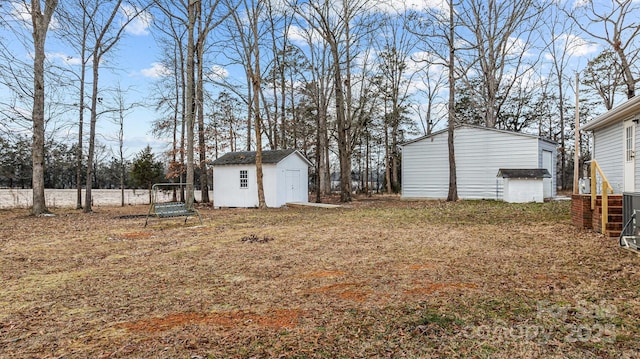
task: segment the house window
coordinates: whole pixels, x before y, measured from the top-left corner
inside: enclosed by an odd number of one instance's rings
[[[240,188],[248,188],[248,171],[246,170],[240,170]]]

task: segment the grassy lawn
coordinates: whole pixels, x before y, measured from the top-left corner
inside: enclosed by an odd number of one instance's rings
[[[351,358],[355,357],[602,358],[639,358],[640,296],[639,255],[619,249],[616,241],[571,226],[568,201],[520,205],[489,201],[464,201],[457,203],[427,201],[405,202],[385,197],[358,201],[339,209],[307,208],[269,209],[201,209],[204,225],[191,218],[185,226],[181,219],[153,220],[147,228],[143,227],[147,206],[98,207],[89,215],[73,210],[55,209],[56,217],[31,218],[26,210],[0,210],[0,357],[5,358],[205,358],[234,357]]]

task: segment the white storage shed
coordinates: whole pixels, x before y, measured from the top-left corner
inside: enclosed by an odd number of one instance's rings
[[[308,203],[308,169],[311,164],[300,152],[291,149],[262,151],[263,175],[263,184],[266,206],[271,207],[280,207],[288,203],[298,202]],[[249,152],[230,152],[211,162],[213,173],[213,202],[215,207],[241,207],[246,208],[259,206],[258,199],[256,168],[256,151]]]
[[[552,178],[546,169],[499,169],[497,177],[503,179],[503,201],[511,203],[544,202],[544,178]]]
[[[487,199],[504,200],[503,195],[504,178],[495,177],[500,168],[519,169],[546,169],[552,177],[543,179],[543,198],[550,198],[556,196],[556,173],[557,143],[536,136],[472,125],[460,125],[455,127],[454,140],[458,195],[460,199]],[[402,144],[402,198],[446,199],[448,194],[449,170],[447,130],[443,130]]]

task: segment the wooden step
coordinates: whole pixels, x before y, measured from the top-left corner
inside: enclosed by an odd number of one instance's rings
[[[621,195],[612,195],[608,196],[608,203],[611,207],[613,205],[616,206],[622,206],[623,204],[623,199]],[[599,195],[596,200],[596,206],[600,206],[602,203],[602,199]]]

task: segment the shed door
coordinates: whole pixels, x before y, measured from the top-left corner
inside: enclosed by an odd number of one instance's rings
[[[542,155],[542,168],[546,169],[552,176],[552,178],[543,178],[543,198],[551,198],[553,195],[553,179],[554,175],[553,168],[553,153],[550,151],[543,150]]]
[[[296,202],[300,200],[299,196],[300,188],[300,170],[286,170],[285,187],[286,185],[286,202]]]
[[[630,120],[624,122],[624,135],[623,137],[625,142],[624,145],[624,176],[623,183],[625,192],[631,192],[635,191],[635,187],[634,182],[635,178],[634,174],[635,170],[635,126],[634,121]]]

